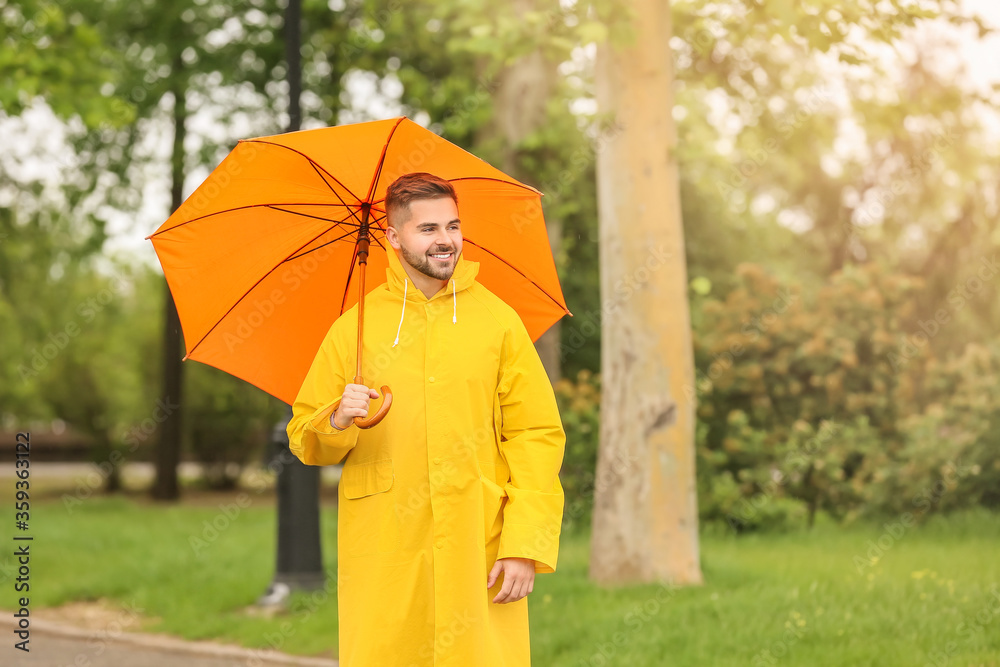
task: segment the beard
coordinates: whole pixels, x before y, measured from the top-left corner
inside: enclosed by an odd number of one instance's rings
[[[457,265],[458,255],[453,248],[443,248],[435,249],[427,254],[419,254],[411,251],[401,243],[400,247],[401,253],[408,264],[421,273],[429,277],[439,280],[449,280],[452,276]],[[428,254],[440,254],[452,251],[453,255],[448,264],[442,264],[430,258]]]

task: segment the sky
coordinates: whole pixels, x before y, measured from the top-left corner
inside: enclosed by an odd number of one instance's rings
[[[106,210],[110,220],[109,231],[112,237],[105,246],[106,253],[126,255],[130,260],[158,265],[150,242],[144,239],[169,217],[169,185],[168,160],[172,139],[170,127],[162,126],[147,134],[146,143],[135,148],[144,154],[162,157],[145,167],[146,184],[139,212],[129,214]],[[59,173],[52,169],[52,161],[65,154],[63,147],[64,128],[47,108],[42,105],[33,109],[21,119],[6,119],[0,126],[3,135],[19,137],[19,141],[10,142],[0,158],[8,163],[12,160],[17,162],[16,172],[24,178],[55,178]],[[985,40],[957,39],[952,57],[933,63],[945,71],[964,77],[975,87],[986,87],[1000,82],[1000,35],[994,35]],[[371,117],[382,118],[399,115],[399,106],[376,94],[373,81],[360,77],[349,84],[357,105],[366,109]],[[221,125],[213,115],[211,100],[203,100],[204,104],[189,103],[189,108],[203,108],[190,119],[187,149],[197,150],[200,137],[216,132]],[[1000,30],[1000,3],[996,0],[963,0],[966,12],[978,13],[987,23]],[[188,196],[210,172],[205,167],[188,175],[184,195]],[[945,25],[928,29],[927,35],[955,36],[955,29]],[[987,125],[1000,140],[1000,114],[986,120]],[[317,121],[305,121],[304,129],[320,125]],[[248,132],[252,126],[248,119],[244,126]],[[248,136],[237,128],[237,137]],[[356,120],[348,117],[344,122]]]

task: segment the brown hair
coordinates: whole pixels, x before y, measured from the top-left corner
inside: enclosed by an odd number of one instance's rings
[[[433,199],[448,196],[458,205],[457,195],[454,188],[450,182],[435,175],[424,172],[417,172],[403,175],[398,178],[386,189],[385,206],[388,224],[396,227],[402,216],[408,216],[410,203],[416,200]]]

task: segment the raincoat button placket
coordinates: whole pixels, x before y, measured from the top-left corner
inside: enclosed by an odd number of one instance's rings
[[[435,446],[440,446],[439,439],[434,432],[434,425],[440,424],[439,414],[440,404],[436,389],[433,362],[436,358],[434,334],[436,319],[434,315],[434,306],[429,303],[424,303],[427,330],[425,354],[425,399],[427,408],[428,430],[427,435],[429,478],[432,514],[434,518],[432,552],[435,600],[443,600],[449,570],[453,568],[447,548],[446,533],[449,529],[447,518],[450,514],[447,489],[448,483],[443,477],[441,465],[443,461],[440,451],[435,451]],[[434,619],[435,635],[439,637],[447,620],[447,612],[435,603]],[[432,664],[438,664],[444,657],[435,655]],[[435,654],[441,650],[435,641]]]

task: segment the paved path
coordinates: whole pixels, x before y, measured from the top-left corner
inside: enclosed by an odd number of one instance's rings
[[[32,620],[28,654],[15,648],[14,619],[5,614],[0,617],[0,636],[4,637],[4,645],[0,647],[0,664],[4,667],[275,667],[281,665],[293,667],[339,667],[336,660],[292,656],[269,650],[255,650],[208,642],[192,642],[156,634],[124,632],[112,637],[107,634],[39,620]]]
[[[122,643],[109,644],[103,647],[88,640],[33,633],[28,654],[9,646],[4,647],[0,654],[0,663],[7,667],[179,667],[248,667],[269,664],[248,659],[216,658],[150,649]]]

